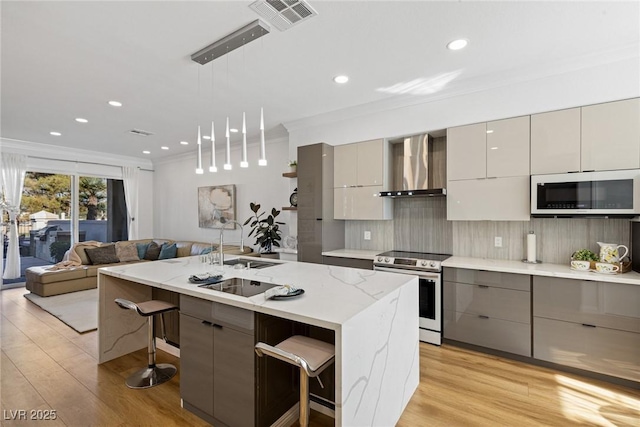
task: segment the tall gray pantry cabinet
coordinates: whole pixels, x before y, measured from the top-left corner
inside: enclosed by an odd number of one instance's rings
[[[322,252],[344,248],[344,221],[334,220],[334,199],[333,195],[334,165],[334,147],[324,143],[298,147],[298,164],[297,168],[298,184],[298,261],[323,264]]]

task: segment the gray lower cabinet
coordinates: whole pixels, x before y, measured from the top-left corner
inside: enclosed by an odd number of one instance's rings
[[[443,328],[444,338],[493,349],[525,356],[531,356],[531,309],[530,276],[525,275],[452,268],[445,268],[443,291]]]
[[[209,422],[217,426],[255,426],[255,360],[253,348],[255,341],[254,312],[222,304],[182,295],[180,303],[181,308],[180,319],[181,354],[180,373],[180,390],[184,407]]]
[[[545,277],[534,277],[533,282],[534,358],[640,382],[640,286],[614,283]]]

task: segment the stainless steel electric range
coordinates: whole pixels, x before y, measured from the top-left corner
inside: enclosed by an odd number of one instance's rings
[[[441,263],[452,255],[444,254],[426,253],[394,250],[378,254],[374,260],[374,270],[417,275],[419,279],[419,337],[421,341],[441,346],[442,338],[442,268]]]

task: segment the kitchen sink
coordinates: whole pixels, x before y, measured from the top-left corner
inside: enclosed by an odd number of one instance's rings
[[[249,265],[251,269],[261,269],[277,265],[279,264],[277,263],[262,261],[256,261],[244,259],[232,259],[224,261],[224,265],[241,265],[243,269]]]
[[[200,288],[209,289],[226,293],[247,297],[249,297],[263,293],[269,289],[278,286],[273,284],[265,283],[253,280],[237,278],[231,278],[233,279],[222,280],[218,282],[199,285]]]

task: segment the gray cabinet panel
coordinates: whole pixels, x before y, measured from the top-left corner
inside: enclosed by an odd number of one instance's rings
[[[534,316],[587,324],[640,333],[640,286],[614,283],[545,277],[533,277]]]
[[[640,334],[601,327],[589,327],[576,323],[534,317],[534,357],[543,360],[636,381],[640,381]]]
[[[531,315],[530,306],[530,296],[529,292],[485,286],[472,285],[444,281],[444,309],[471,315],[482,315],[493,318],[529,324]]]
[[[362,259],[344,258],[339,257],[323,256],[323,263],[327,265],[341,266],[355,268],[373,270],[373,260]]]
[[[226,327],[214,327],[214,374],[215,380],[213,390],[214,417],[229,426],[253,426],[255,418],[254,355],[254,336]]]
[[[444,273],[444,280],[461,283],[484,285],[524,291],[530,291],[530,276],[521,274],[505,273],[490,271],[453,268],[445,268]]]
[[[525,356],[531,356],[531,325],[492,318],[482,318],[477,315],[472,315],[454,312],[449,310],[443,310],[444,316],[444,337],[450,339],[503,351]]]
[[[209,415],[213,414],[213,402],[212,393],[214,385],[213,362],[214,335],[210,325],[204,324],[202,320],[181,313],[180,318],[181,351],[180,364],[180,392],[181,398]]]

